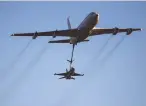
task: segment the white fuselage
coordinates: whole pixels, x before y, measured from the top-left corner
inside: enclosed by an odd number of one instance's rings
[[[72,44],[76,44],[78,42],[85,40],[90,34],[92,30],[98,22],[99,16],[97,13],[93,12],[91,12],[81,23],[77,28],[79,31],[80,32],[78,36],[77,34],[77,37],[71,37],[70,40],[71,45]]]

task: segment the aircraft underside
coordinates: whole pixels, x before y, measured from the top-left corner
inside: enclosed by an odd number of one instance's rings
[[[39,36],[50,36],[54,38],[58,36],[59,37],[67,37],[71,38],[69,39],[58,40],[50,41],[47,43],[64,43],[73,44],[73,48],[72,51],[71,60],[68,60],[70,64],[70,69],[71,71],[71,67],[73,60],[72,61],[73,57],[74,49],[75,45],[76,45],[81,42],[88,42],[87,38],[90,36],[93,36],[107,34],[118,35],[116,34],[126,32],[126,35],[130,35],[132,32],[136,31],[140,31],[143,29],[139,28],[116,28],[118,27],[112,28],[95,28],[95,27],[99,21],[99,14],[95,12],[90,12],[85,19],[80,23],[78,27],[74,28],[72,28],[70,23],[69,18],[67,19],[68,29],[62,30],[47,31],[41,32],[23,33],[18,33],[10,35],[13,36],[28,36],[33,38],[31,39],[35,39]],[[67,72],[63,73],[56,74],[54,75],[59,75],[64,76],[58,79],[64,79],[62,78],[69,79],[76,79],[71,76],[84,76],[81,74],[75,73],[73,74]]]

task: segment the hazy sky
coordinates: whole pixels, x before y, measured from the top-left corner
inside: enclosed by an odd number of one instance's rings
[[[111,39],[100,58],[97,57],[102,47],[108,39],[109,35],[96,36],[89,38],[91,42],[78,44],[75,50],[75,60],[73,65],[78,73],[84,73],[84,77],[77,77],[76,80],[58,80],[59,77],[52,74],[66,71],[64,70],[69,67],[69,65],[66,60],[70,58],[71,52],[71,45],[67,44],[48,44],[47,42],[53,38],[49,37],[39,37],[35,40],[31,41],[31,37],[9,37],[11,34],[21,32],[49,31],[58,29],[67,29],[67,24],[66,20],[69,15],[70,17],[71,24],[73,28],[77,27],[84,18],[92,11],[98,12],[100,16],[99,21],[96,27],[109,28],[117,27],[122,28],[146,28],[146,2],[0,2],[0,50],[1,48],[0,57],[0,106],[146,106],[146,39],[146,31],[138,32],[133,32],[130,36],[126,36],[124,40],[109,58],[105,58],[109,52],[120,40],[126,33],[118,34]],[[30,44],[24,52],[24,50],[28,42]],[[66,39],[60,37],[58,39]]]

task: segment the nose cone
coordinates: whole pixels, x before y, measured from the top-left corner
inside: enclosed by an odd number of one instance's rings
[[[95,23],[97,24],[99,20],[99,14],[95,12],[94,11],[94,15],[93,15],[96,22]]]
[[[89,14],[96,16],[100,15],[96,12],[92,12]]]
[[[95,12],[94,13],[94,14],[97,18],[99,15],[99,14]]]

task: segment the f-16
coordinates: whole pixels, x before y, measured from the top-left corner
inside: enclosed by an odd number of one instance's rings
[[[65,73],[60,73],[56,74],[56,72],[54,75],[64,76],[58,79],[63,79],[63,78],[67,79],[71,80],[69,79],[74,79],[75,81],[75,78],[71,76],[84,76],[84,74],[75,73],[75,68],[71,67],[69,71],[68,72],[67,68]]]
[[[71,23],[70,25],[69,16],[67,19],[68,29],[64,30],[58,30],[42,32],[26,33],[18,33],[10,35],[12,36],[30,36],[33,38],[31,39],[35,39],[39,36],[52,36],[54,39],[56,36],[69,37],[69,39],[57,40],[50,41],[47,43],[69,43],[75,45],[80,42],[85,42],[90,40],[86,39],[90,36],[100,35],[105,34],[111,34],[116,35],[117,33],[126,32],[127,35],[129,35],[134,31],[141,31],[141,28],[121,28],[123,29],[119,28],[115,27],[116,28],[95,28],[96,24],[98,24],[99,20],[99,14],[95,12],[91,12],[91,13],[87,15],[85,19],[81,22],[77,28],[71,28]]]

